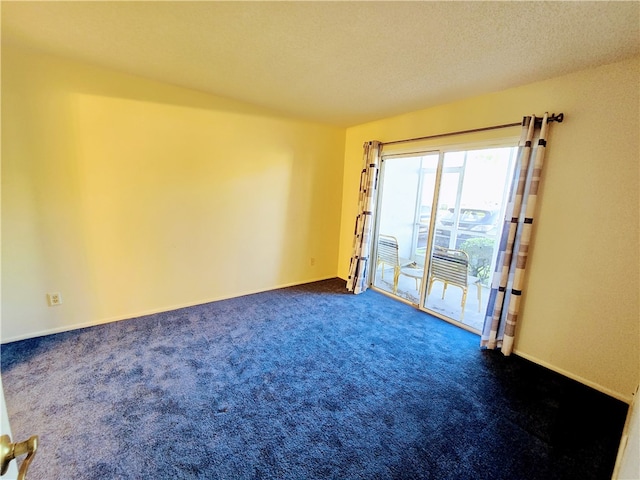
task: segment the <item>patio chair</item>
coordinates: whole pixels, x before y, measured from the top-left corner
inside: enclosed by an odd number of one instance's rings
[[[469,266],[469,259],[468,254],[464,251],[435,246],[432,255],[427,296],[431,293],[432,288],[435,281],[443,282],[443,288],[442,299],[444,299],[447,287],[451,285],[461,288],[463,292],[462,296],[461,305],[462,310],[460,319],[463,320],[467,297],[469,282],[468,272]],[[479,283],[476,284],[478,290],[479,310],[480,312],[481,294],[481,287]]]
[[[384,273],[385,265],[392,266],[394,271],[393,286],[393,293],[396,294],[398,286],[398,281],[400,274],[403,274],[403,268],[415,263],[409,259],[400,258],[398,254],[398,241],[394,236],[378,234],[377,253],[377,259],[376,268],[382,265],[381,279],[384,280]],[[411,272],[406,272],[405,275],[415,278],[415,274]]]

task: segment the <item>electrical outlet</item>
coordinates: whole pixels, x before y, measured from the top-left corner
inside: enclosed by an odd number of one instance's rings
[[[316,261],[315,257],[311,257],[310,260],[310,266],[315,266]]]
[[[50,306],[54,306],[61,305],[62,303],[62,298],[60,293],[48,293],[47,296],[48,305]]]

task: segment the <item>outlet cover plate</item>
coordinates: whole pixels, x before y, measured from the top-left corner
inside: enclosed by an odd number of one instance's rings
[[[61,305],[62,303],[62,298],[60,293],[48,293],[47,296],[47,301],[49,306],[54,306]]]

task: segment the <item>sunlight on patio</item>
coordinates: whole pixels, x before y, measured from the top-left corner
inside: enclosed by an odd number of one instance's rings
[[[481,302],[479,310],[478,288],[471,276],[469,284],[466,303],[463,317],[461,308],[462,288],[450,285],[446,290],[446,294],[442,300],[443,283],[438,281],[434,282],[429,298],[429,308],[439,314],[464,324],[480,332],[483,325],[490,288],[486,286],[481,285]],[[419,289],[423,280],[414,278],[401,274],[398,279],[397,296],[414,304],[420,304],[420,294]],[[374,286],[388,293],[393,294],[393,268],[388,266],[382,271],[382,265],[376,271]]]

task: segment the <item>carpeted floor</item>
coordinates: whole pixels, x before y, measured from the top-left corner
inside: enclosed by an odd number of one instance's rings
[[[372,291],[356,296],[346,293],[343,280],[335,279],[4,345],[2,349],[2,376],[13,433],[17,440],[39,433],[41,446],[30,471],[29,479],[507,479],[609,479],[612,471],[627,405],[519,358],[480,350],[478,337]]]

